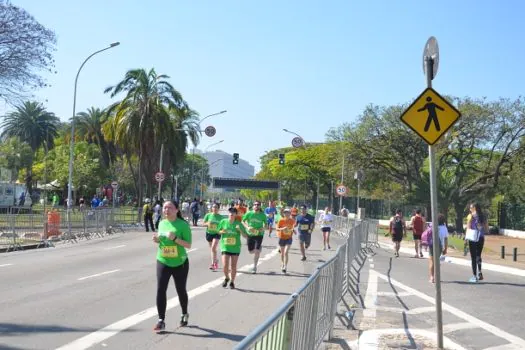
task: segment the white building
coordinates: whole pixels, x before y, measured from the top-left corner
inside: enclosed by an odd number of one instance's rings
[[[221,150],[217,150],[215,151],[207,152],[201,155],[206,159],[210,168],[210,177],[239,178],[247,179],[252,178],[255,174],[255,168],[246,161],[240,158],[238,164],[233,164],[233,155]]]

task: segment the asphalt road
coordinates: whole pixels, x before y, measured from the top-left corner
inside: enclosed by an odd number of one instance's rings
[[[322,251],[320,231],[314,234],[307,262],[301,262],[296,239],[291,252],[288,275],[281,274],[279,257],[275,248],[277,239],[265,237],[263,244],[264,248],[257,275],[245,274],[237,276],[236,291],[220,287],[223,277],[222,271],[214,272],[209,270],[209,251],[202,227],[193,230],[193,247],[189,254],[190,268],[188,287],[190,298],[189,308],[190,318],[188,328],[178,328],[180,309],[173,282],[168,289],[167,333],[159,335],[151,331],[157,319],[155,300],[156,289],[155,262],[156,247],[151,241],[151,233],[131,232],[75,244],[68,244],[53,248],[0,254],[0,349],[197,349],[230,349],[278,308],[305,280],[318,265],[333,255],[335,251]],[[239,261],[240,270],[247,271],[253,261],[244,246]]]
[[[430,339],[432,344],[436,337],[435,285],[429,282],[428,271],[428,260],[412,258],[412,254],[401,254],[400,258],[395,258],[392,251],[379,248],[366,261],[359,277],[361,291],[356,298],[356,304],[365,306],[355,315],[354,324],[361,332],[359,340],[359,349],[375,349],[383,347],[415,349],[418,342]],[[523,300],[525,293],[525,277],[510,275],[494,271],[484,271],[484,280],[474,284],[467,282],[471,276],[470,267],[444,262],[441,264],[442,282],[443,316],[445,343],[451,349],[525,349],[525,318]]]

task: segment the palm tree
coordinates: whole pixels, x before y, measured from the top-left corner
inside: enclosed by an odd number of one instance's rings
[[[27,101],[16,107],[14,111],[4,116],[4,120],[0,127],[3,131],[0,135],[1,140],[5,140],[10,137],[17,137],[23,142],[29,144],[34,155],[39,148],[45,144],[49,150],[54,146],[54,139],[58,134],[58,130],[60,122],[59,118],[52,113],[47,111],[44,106],[40,103],[32,101]],[[27,168],[26,186],[30,195],[32,195],[32,171],[33,157],[31,157],[30,165]]]
[[[77,126],[77,133],[80,138],[90,143],[95,143],[98,145],[103,163],[106,168],[109,168],[111,164],[115,159],[115,148],[112,142],[106,141],[103,132],[103,124],[108,120],[108,114],[104,111],[98,108],[91,107],[85,112],[78,113],[74,120]]]
[[[151,195],[151,183],[156,167],[160,145],[165,142],[170,152],[179,153],[178,149],[182,145],[177,128],[185,119],[175,117],[183,112],[173,112],[180,110],[189,110],[188,106],[180,94],[171,84],[166,81],[169,77],[165,75],[158,75],[153,68],[147,72],[143,69],[135,69],[127,72],[123,80],[116,85],[105,90],[106,93],[111,93],[111,98],[123,92],[127,93],[124,98],[110,107],[108,112],[113,114],[111,132],[116,144],[129,151],[138,151],[139,160],[137,181],[138,201],[142,203],[143,191],[143,182],[146,178],[147,191]],[[176,124],[176,120],[182,122]]]

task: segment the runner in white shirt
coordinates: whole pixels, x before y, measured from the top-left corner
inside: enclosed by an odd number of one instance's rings
[[[332,223],[333,221],[333,216],[331,212],[329,207],[326,207],[324,213],[321,214],[319,219],[319,223],[321,227],[321,230],[323,234],[323,246],[324,246],[323,250],[330,249],[331,249],[329,241]]]

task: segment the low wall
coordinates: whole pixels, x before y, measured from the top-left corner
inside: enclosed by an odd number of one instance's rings
[[[525,232],[523,231],[514,230],[508,229],[500,229],[499,231],[500,235],[508,236],[509,237],[525,239]]]

